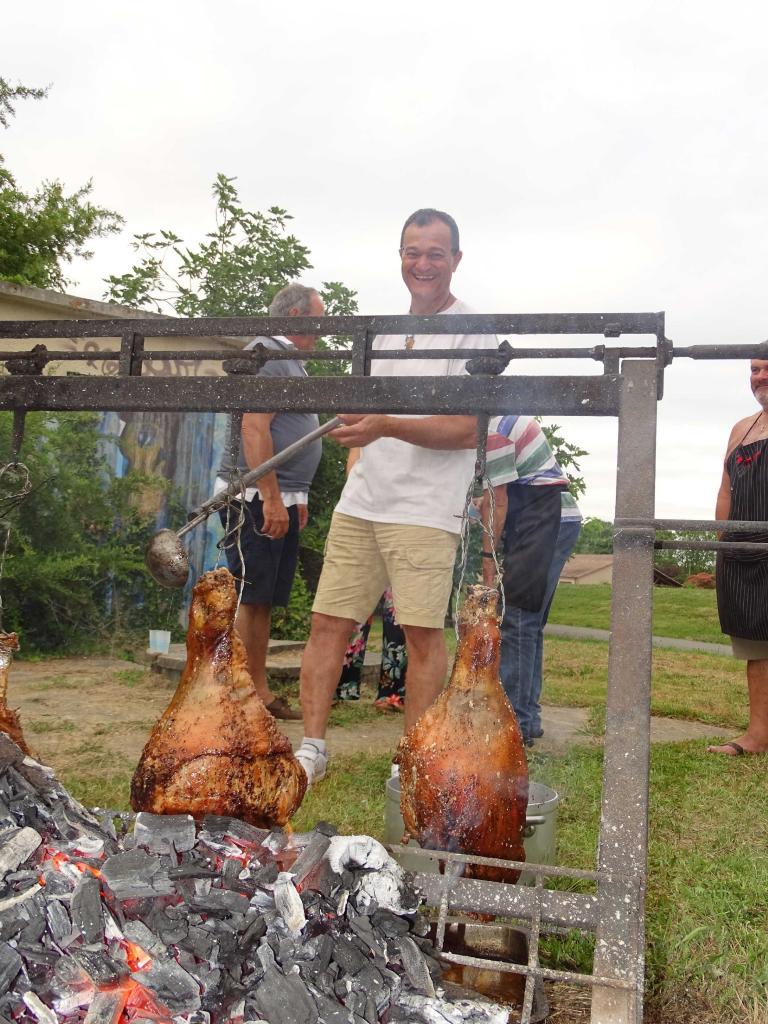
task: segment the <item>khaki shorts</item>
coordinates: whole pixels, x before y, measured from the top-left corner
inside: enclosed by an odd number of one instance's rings
[[[757,641],[731,636],[732,653],[735,658],[748,661],[755,660],[768,660],[768,641]]]
[[[442,629],[452,589],[452,578],[458,535],[437,528],[374,522],[334,512],[327,539],[324,563],[313,607],[314,612],[363,622],[369,617],[386,588],[391,585],[397,620],[400,624]]]

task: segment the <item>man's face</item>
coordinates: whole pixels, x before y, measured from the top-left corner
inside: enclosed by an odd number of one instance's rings
[[[752,391],[758,401],[764,409],[768,409],[768,360],[752,359],[750,366],[750,383]]]
[[[324,305],[320,297],[317,293],[312,293],[308,310],[302,313],[296,306],[289,310],[289,316],[302,316],[319,317],[323,316],[325,312]],[[317,336],[313,335],[292,335],[290,338],[295,346],[306,350],[313,349]]]
[[[404,234],[401,252],[401,270],[403,279],[412,297],[413,312],[421,311],[418,307],[435,312],[446,302],[450,293],[451,278],[461,259],[461,252],[452,253],[450,228],[442,220],[435,220],[424,226],[409,225]]]

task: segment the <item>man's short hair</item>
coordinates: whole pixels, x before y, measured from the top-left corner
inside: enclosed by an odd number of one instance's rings
[[[451,248],[454,253],[458,252],[460,248],[459,231],[456,221],[447,213],[433,208],[424,208],[416,211],[407,218],[401,232],[400,247],[402,248],[406,229],[413,224],[422,228],[437,220],[441,221],[449,227],[451,235]]]
[[[274,297],[269,306],[269,315],[274,317],[287,316],[292,308],[297,308],[300,315],[308,315],[312,296],[318,293],[315,289],[296,283],[290,283],[281,289]]]

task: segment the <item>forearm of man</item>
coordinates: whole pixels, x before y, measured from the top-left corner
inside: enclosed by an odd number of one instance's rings
[[[452,450],[476,447],[476,416],[432,416],[416,419],[387,416],[384,436],[388,436],[427,448],[438,450]]]
[[[269,459],[274,455],[274,451],[270,427],[274,414],[246,414],[243,418],[242,428],[243,452],[249,469],[253,469]],[[280,491],[276,471],[272,471],[255,482],[264,500],[275,500],[280,499]]]

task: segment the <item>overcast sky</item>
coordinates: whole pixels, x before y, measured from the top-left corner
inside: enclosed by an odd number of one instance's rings
[[[93,177],[95,199],[126,218],[123,235],[96,243],[94,260],[73,267],[74,293],[103,298],[102,277],[129,269],[131,234],[165,227],[194,242],[212,227],[211,183],[218,171],[237,177],[243,204],[254,210],[280,205],[294,215],[293,232],[311,249],[314,267],[304,281],[339,280],[358,291],[362,314],[408,312],[396,249],[402,220],[415,208],[432,205],[450,211],[460,224],[464,259],[454,279],[454,292],[481,313],[666,311],[667,334],[677,345],[758,341],[765,338],[766,270],[768,252],[765,41],[768,17],[761,3],[552,1],[541,3],[429,0],[381,4],[296,0],[292,3],[133,0],[131,5],[40,0],[33,5],[4,6],[1,76],[30,85],[53,84],[48,100],[22,103],[0,146],[9,168],[29,190],[42,178],[59,178],[72,188]],[[680,359],[667,372],[666,394],[659,408],[657,515],[711,517],[730,425],[757,407],[748,388],[746,362],[697,363]],[[570,440],[591,452],[581,465],[588,487],[581,504],[585,514],[613,518],[616,422],[604,419],[558,418]],[[597,365],[547,364],[523,364],[526,372],[597,372]]]

